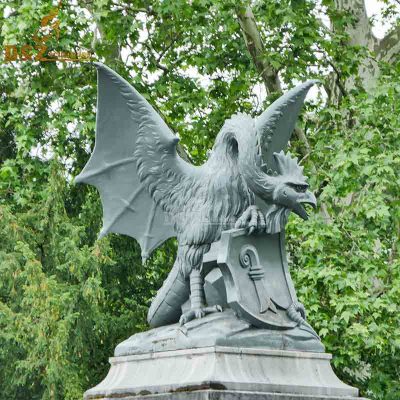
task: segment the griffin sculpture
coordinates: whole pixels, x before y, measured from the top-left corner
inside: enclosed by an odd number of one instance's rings
[[[148,315],[149,326],[156,327],[178,322],[183,324],[195,318],[200,318],[209,313],[221,311],[219,306],[208,307],[205,303],[202,263],[203,255],[208,252],[212,243],[219,240],[222,231],[235,227],[247,229],[249,234],[260,232],[277,233],[284,229],[290,210],[307,220],[304,204],[316,205],[316,199],[309,189],[302,170],[296,159],[282,152],[288,142],[308,90],[315,82],[311,81],[301,84],[283,95],[256,119],[244,114],[236,114],[226,121],[218,134],[210,156],[203,166],[194,166],[183,160],[177,152],[178,139],[154,109],[130,84],[108,67],[98,63],[98,104],[96,127],[96,144],[91,158],[76,181],[94,185],[99,191],[104,209],[102,237],[111,231],[135,237],[141,245],[143,259],[170,237],[177,237],[179,245],[176,260],[170,273],[151,305]],[[181,307],[190,296],[191,309],[182,314]]]

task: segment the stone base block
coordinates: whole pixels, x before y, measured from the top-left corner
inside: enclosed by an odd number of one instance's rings
[[[203,390],[188,392],[180,392],[149,395],[145,395],[122,397],[118,400],[368,400],[358,397],[349,397],[325,396],[314,396],[290,394],[270,393],[266,393],[243,391],[228,391],[214,390]],[[109,400],[113,398],[105,397],[99,400]]]
[[[358,398],[358,390],[343,383],[335,375],[330,365],[331,354],[321,353],[243,348],[217,347],[211,347],[160,352],[135,355],[114,357],[110,359],[111,367],[108,375],[101,384],[85,392],[85,399],[109,400],[113,399],[126,400],[170,400],[204,400],[208,399],[223,400],[267,400],[271,399],[288,400],[326,400],[350,400]]]

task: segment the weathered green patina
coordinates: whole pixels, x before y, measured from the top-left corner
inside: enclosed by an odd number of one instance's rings
[[[176,236],[179,243],[177,259],[170,274],[151,305],[147,320],[152,327],[165,326],[180,321],[181,325],[210,313],[222,311],[221,304],[207,305],[204,290],[204,278],[203,257],[221,237],[222,232],[234,228],[244,228],[248,234],[267,233],[271,235],[283,232],[290,210],[307,220],[304,203],[316,206],[316,199],[309,189],[297,160],[282,152],[288,142],[304,99],[314,80],[304,83],[291,90],[277,100],[256,120],[245,114],[236,114],[225,122],[218,136],[208,161],[200,167],[194,166],[183,160],[177,153],[178,139],[158,114],[136,90],[112,70],[101,64],[96,64],[98,69],[98,107],[95,149],[89,162],[76,180],[94,185],[99,189],[104,211],[102,236],[111,231],[129,235],[140,241],[143,259],[169,237]],[[269,297],[266,286],[272,277],[258,265],[251,267],[247,278],[254,282],[255,294],[248,301],[263,303],[257,316],[250,317],[248,313],[242,313],[242,317],[250,319],[252,324],[275,329],[291,329],[295,326],[305,324],[303,307],[292,296],[279,303],[277,297]],[[285,292],[285,280],[278,280],[274,284],[276,288],[275,293]],[[182,312],[182,307],[189,297],[191,304],[188,310]],[[227,298],[233,289],[225,285],[228,289]],[[240,280],[233,285],[240,287]]]

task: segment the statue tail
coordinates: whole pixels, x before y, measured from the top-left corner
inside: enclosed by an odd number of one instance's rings
[[[147,319],[149,325],[153,328],[178,322],[181,315],[182,314],[181,307],[189,297],[190,293],[190,289],[189,280],[185,277],[178,258],[175,262],[173,267],[167,278],[153,300],[149,309]]]

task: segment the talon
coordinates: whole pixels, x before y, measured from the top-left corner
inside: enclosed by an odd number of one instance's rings
[[[256,227],[257,226],[258,216],[258,210],[253,208],[251,211],[251,215],[250,226]]]
[[[235,229],[239,229],[244,227],[244,224],[241,218],[240,218],[236,221],[235,225]]]
[[[264,232],[266,228],[266,222],[264,214],[260,211],[258,214],[259,222],[259,232]]]
[[[236,222],[235,224],[235,228],[246,228],[248,236],[256,232],[261,233],[265,231],[266,227],[266,222],[265,217],[262,211],[256,206],[252,205],[247,208]]]
[[[205,315],[205,311],[203,309],[199,309],[194,312],[195,316],[196,319],[200,319],[204,317]]]
[[[306,320],[306,313],[305,308],[303,304],[299,302],[297,302],[296,305],[296,311],[298,311],[301,315],[304,320]]]
[[[216,305],[212,306],[204,308],[205,313],[208,314],[218,312],[222,312],[223,310],[223,308],[219,305]]]
[[[189,311],[181,315],[181,316],[179,320],[179,325],[182,326],[191,320],[195,317],[194,312],[193,310],[189,310]]]
[[[195,319],[200,319],[204,317],[205,315],[210,314],[216,312],[222,312],[222,307],[218,305],[215,305],[215,306],[192,309],[184,313],[180,318],[179,322],[180,326],[181,326]]]

